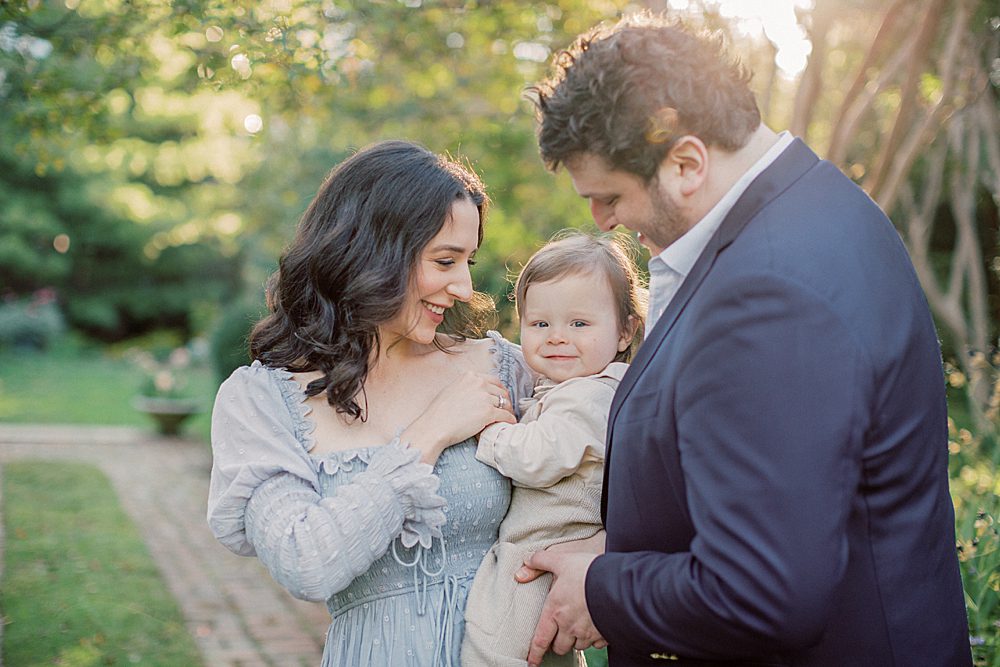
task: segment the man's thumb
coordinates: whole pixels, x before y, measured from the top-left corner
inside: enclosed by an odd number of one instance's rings
[[[554,565],[553,558],[555,554],[548,553],[544,551],[533,552],[527,555],[524,560],[524,565],[515,572],[515,579],[521,583],[528,583],[549,572]]]

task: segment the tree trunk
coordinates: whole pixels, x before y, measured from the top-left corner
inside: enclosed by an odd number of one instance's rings
[[[827,58],[829,32],[833,24],[834,12],[832,4],[825,0],[817,0],[805,26],[812,48],[800,81],[795,100],[793,114],[789,129],[792,135],[799,137],[804,141],[808,141],[808,132],[823,86],[823,68]]]

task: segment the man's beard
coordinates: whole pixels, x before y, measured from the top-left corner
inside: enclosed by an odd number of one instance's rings
[[[656,246],[662,250],[669,246],[686,233],[693,225],[688,221],[680,207],[666,194],[661,191],[658,182],[654,180],[649,187],[652,212],[651,217],[639,232],[647,238]]]

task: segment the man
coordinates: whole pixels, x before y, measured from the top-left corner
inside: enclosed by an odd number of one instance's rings
[[[820,160],[800,141],[762,126],[746,70],[725,56],[719,43],[659,18],[643,15],[582,36],[558,61],[556,75],[535,87],[541,155],[551,170],[564,165],[602,230],[625,226],[651,251],[651,302],[647,338],[617,392],[610,413],[603,507],[607,536],[605,555],[536,553],[526,565],[556,575],[528,660],[534,666],[548,648],[558,653],[607,643],[611,667],[661,663],[729,665],[946,666],[971,664],[964,601],[954,544],[954,517],[948,490],[946,408],[939,347],[930,313],[902,242],[887,218],[867,196],[830,164]]]

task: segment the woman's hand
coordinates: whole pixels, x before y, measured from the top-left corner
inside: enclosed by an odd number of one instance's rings
[[[488,425],[497,422],[515,423],[509,394],[499,379],[491,374],[464,372],[456,380],[438,393],[423,414],[411,423],[402,433],[401,440],[420,450],[423,461],[433,465],[443,450],[449,446],[475,435]]]

